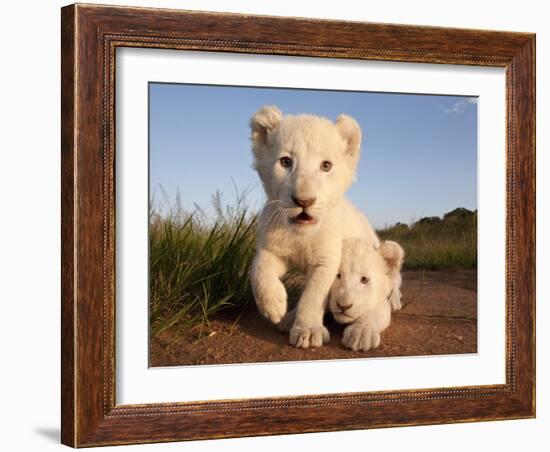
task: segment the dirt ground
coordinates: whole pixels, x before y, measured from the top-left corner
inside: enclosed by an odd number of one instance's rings
[[[164,333],[151,341],[149,358],[151,367],[164,366],[266,362],[396,356],[416,356],[421,355],[477,353],[477,271],[414,271],[404,272],[402,290],[404,307],[399,312],[393,313],[391,326],[383,333],[380,348],[366,352],[354,352],[344,348],[341,343],[343,327],[328,317],[326,323],[331,335],[331,342],[320,348],[301,350],[288,345],[288,335],[279,332],[274,326],[260,316],[254,308],[247,312],[236,323],[234,318],[213,320],[206,334],[200,338],[196,330],[177,336],[170,332]]]

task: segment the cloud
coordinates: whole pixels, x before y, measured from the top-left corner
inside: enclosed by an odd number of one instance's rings
[[[461,100],[454,103],[449,107],[444,108],[444,112],[447,113],[458,114],[462,114],[465,110],[465,106],[466,102],[463,100]]]
[[[443,106],[443,112],[450,114],[455,114],[459,115],[465,112],[468,104],[477,104],[477,97],[470,97],[470,98],[458,100],[449,106]]]

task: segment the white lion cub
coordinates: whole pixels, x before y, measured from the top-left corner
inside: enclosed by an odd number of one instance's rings
[[[390,325],[392,305],[391,300],[392,292],[400,290],[401,279],[400,271],[404,258],[404,252],[400,245],[392,241],[386,241],[377,250],[365,239],[346,239],[343,244],[341,263],[339,271],[330,291],[329,300],[329,307],[336,321],[340,323],[349,324],[344,331],[342,341],[345,346],[355,351],[360,350],[365,351],[380,346],[380,333]]]
[[[266,106],[259,110],[250,121],[254,167],[258,173],[268,198],[259,219],[256,252],[251,268],[251,285],[255,300],[261,314],[275,324],[279,324],[287,312],[287,294],[281,279],[290,269],[297,269],[306,276],[305,287],[297,306],[291,315],[289,340],[292,345],[302,348],[321,345],[329,340],[329,334],[323,323],[323,316],[327,306],[327,297],[339,267],[343,238],[360,237],[371,246],[378,247],[380,241],[365,216],[346,199],[344,194],[353,182],[360,152],[361,130],[355,119],[341,114],[335,122],[313,115],[284,116],[276,106]]]

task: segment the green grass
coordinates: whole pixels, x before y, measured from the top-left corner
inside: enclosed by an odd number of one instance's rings
[[[463,217],[449,218],[438,221],[419,221],[410,226],[403,224],[398,224],[392,227],[377,231],[381,239],[393,240],[399,243],[404,249],[406,254],[404,268],[409,269],[444,270],[454,270],[473,269],[477,268],[477,213]]]
[[[153,208],[150,214],[150,334],[155,337],[165,331],[186,331],[193,327],[198,328],[199,334],[208,333],[210,319],[222,313],[228,313],[236,318],[254,303],[249,282],[249,267],[254,254],[254,246],[257,216],[250,212],[245,201],[246,193],[239,196],[233,207],[222,207],[221,196],[218,192],[213,198],[214,216],[208,216],[198,207],[191,213],[184,211],[177,199],[176,204],[169,212],[160,213]],[[395,240],[406,250],[405,269],[469,269],[477,267],[477,215],[473,214],[465,217],[452,216],[444,220],[424,219],[410,226],[400,224],[378,231],[381,238]]]
[[[216,210],[216,219],[210,220],[198,209],[192,213],[186,213],[179,207],[161,216],[153,210],[150,215],[150,308],[151,334],[155,336],[169,329],[187,329],[196,325],[207,326],[210,318],[224,311],[242,312],[249,304],[253,303],[253,298],[248,280],[248,271],[254,252],[254,243],[256,216],[249,214],[243,198],[232,209],[222,209],[219,195],[213,199]]]

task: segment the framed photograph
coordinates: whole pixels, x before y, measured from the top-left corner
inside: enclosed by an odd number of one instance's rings
[[[74,4],[62,10],[62,443],[77,447],[525,418],[535,417],[535,34]]]

